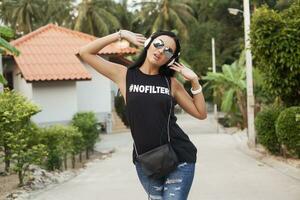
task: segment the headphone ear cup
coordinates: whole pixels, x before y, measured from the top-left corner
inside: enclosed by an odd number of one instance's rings
[[[147,47],[150,41],[151,41],[151,37],[150,37],[147,39],[146,40],[144,43],[144,47]]]
[[[175,62],[175,58],[171,60],[167,65],[168,66],[170,66]]]
[[[176,58],[179,58],[180,52],[178,52],[178,55],[170,61],[167,65],[167,66],[171,66],[176,60]]]

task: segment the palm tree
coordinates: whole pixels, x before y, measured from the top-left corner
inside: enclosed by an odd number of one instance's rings
[[[226,64],[222,66],[222,73],[216,73],[208,72],[206,76],[202,78],[205,80],[209,80],[208,84],[214,91],[214,97],[221,97],[221,110],[229,114],[230,117],[234,117],[238,116],[238,111],[242,116],[242,125],[241,123],[242,128],[247,127],[247,120],[246,89],[246,82],[245,77],[246,79],[245,66],[245,55],[243,51],[239,59],[230,65]]]
[[[9,44],[6,40],[7,39],[13,38],[14,35],[12,30],[10,28],[2,26],[0,26],[0,84],[7,84],[7,82],[5,78],[3,77],[2,72],[2,54],[3,54],[7,51],[11,52],[12,53],[17,56],[21,53],[14,47]],[[1,93],[3,88],[1,86],[1,91],[0,91]]]
[[[45,2],[44,0],[3,0],[1,6],[1,10],[2,14],[1,15],[3,22],[11,27],[18,33],[20,33],[25,34],[30,32],[36,28],[36,22],[38,22],[41,18],[42,20],[43,14],[42,9],[41,9]]]
[[[113,1],[109,0],[104,1],[96,0],[83,0],[78,6],[78,15],[75,22],[74,29],[80,31],[94,35],[100,37],[98,36],[103,36],[108,34],[112,31],[116,31],[116,29],[120,28],[120,24],[117,18],[112,14],[114,9],[116,5]]]
[[[194,15],[194,10],[189,6],[190,0],[179,1],[177,0],[152,0],[136,3],[135,5],[141,5],[141,11],[136,19],[142,23],[147,34],[154,32],[160,29],[172,30],[175,29],[185,40],[188,36],[188,26],[191,22],[195,22],[197,21]]]
[[[57,0],[52,0],[46,2],[43,7],[43,13],[45,13],[45,15],[41,21],[40,19],[40,26],[50,23],[55,23],[62,26],[70,28],[72,27],[73,20],[74,22],[74,17],[73,13],[75,9],[75,0],[63,0],[65,1]]]
[[[131,30],[135,31],[132,28],[133,17],[134,17],[132,13],[128,11],[128,1],[126,0],[121,0],[120,3],[116,4],[116,6],[114,10],[113,11],[114,16],[116,16],[116,17],[120,23],[120,26],[125,29]]]

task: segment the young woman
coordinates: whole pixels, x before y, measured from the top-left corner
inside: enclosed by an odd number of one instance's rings
[[[187,113],[198,119],[206,119],[206,113],[205,101],[201,89],[198,76],[190,69],[179,63],[180,48],[180,44],[178,39],[174,33],[169,31],[159,31],[152,34],[147,40],[143,35],[126,30],[120,30],[120,31],[95,40],[80,49],[79,54],[82,59],[100,73],[110,79],[117,84],[124,99],[126,106],[126,113],[134,143],[132,157],[137,173],[139,179],[150,199],[175,200],[186,200],[192,184],[194,176],[197,149],[184,131],[180,128],[176,122],[177,118],[174,114],[174,106],[177,102]],[[169,121],[169,131],[170,142],[179,160],[178,167],[162,179],[152,179],[145,175],[140,164],[136,158],[137,154],[141,154],[161,145],[168,142],[167,125]],[[143,50],[137,60],[128,68],[122,65],[108,61],[95,55],[107,45],[122,38],[137,46],[143,46]],[[179,81],[174,76],[175,71],[180,73],[185,80],[191,81],[193,97],[190,96]],[[171,111],[170,119],[168,120],[170,109]]]

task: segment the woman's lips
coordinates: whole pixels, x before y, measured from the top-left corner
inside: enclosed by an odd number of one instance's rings
[[[159,60],[161,58],[159,57],[154,54],[153,56],[155,60]]]

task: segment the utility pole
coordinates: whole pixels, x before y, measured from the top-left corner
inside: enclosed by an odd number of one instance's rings
[[[212,67],[213,73],[216,73],[216,65],[215,50],[215,41],[213,37],[211,43],[212,41]],[[214,116],[216,124],[217,132],[218,134],[219,132],[218,116],[217,108],[217,105],[218,104],[214,103]]]
[[[250,38],[249,33],[250,35],[250,7],[249,0],[243,0],[243,11],[240,10],[235,8],[228,8],[229,13],[235,15],[239,13],[243,13],[244,21],[244,35],[245,45],[246,67],[246,75],[247,97],[247,117],[248,133],[247,131],[248,137],[248,146],[253,149],[256,145],[256,136],[254,124],[254,108],[255,104],[253,90],[253,80],[252,63],[252,59]]]
[[[256,138],[254,124],[254,108],[255,103],[254,101],[253,86],[253,82],[252,61],[252,57],[250,43],[250,35],[249,37],[250,31],[250,7],[249,0],[243,0],[243,5],[244,13],[243,11],[244,18],[244,22],[245,42],[246,66],[246,70],[247,100],[247,113],[248,133],[248,144],[251,148],[255,147],[256,143],[255,138]]]

